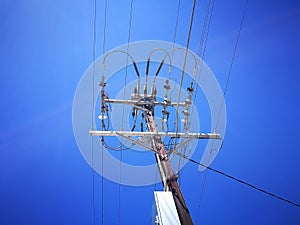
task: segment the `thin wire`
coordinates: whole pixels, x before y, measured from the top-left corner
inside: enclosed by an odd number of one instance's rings
[[[121,209],[120,211],[121,207],[121,190],[122,174],[122,163],[121,163],[123,159],[122,160],[123,156],[123,151],[120,151],[120,157],[119,172],[119,181],[118,192],[119,196],[118,209],[118,224],[120,224],[120,213]]]
[[[201,203],[203,197],[205,185],[206,183],[208,171],[206,170],[204,177],[204,179],[201,190],[199,201],[196,214],[196,218],[195,222],[197,223],[199,215]]]
[[[215,0],[211,3],[211,0],[209,0],[207,4],[205,16],[205,18],[202,29],[201,40],[199,45],[198,54],[201,58],[201,62],[199,71],[199,75],[197,79],[198,84],[201,76],[201,72],[203,67],[203,60],[205,55],[208,37],[210,29],[211,22],[214,8]],[[201,203],[204,193],[207,177],[207,171],[205,171],[204,181],[203,182],[202,186],[198,205],[196,215],[196,223],[198,220]],[[198,90],[198,86],[196,86],[196,88],[194,96],[194,102],[196,101]],[[194,108],[192,108],[191,117],[192,117],[194,110]],[[210,154],[209,159],[211,156],[211,152],[210,150]]]
[[[132,18],[133,4],[133,0],[131,0],[130,5],[129,21],[128,28],[127,47],[127,51],[126,66],[126,70],[124,84],[124,88],[123,97],[125,100],[126,94],[127,79],[128,73],[128,61],[129,55],[128,57],[130,39],[131,35]],[[121,202],[121,190],[122,172],[122,167],[123,143],[121,143],[120,158],[120,163],[119,167],[120,171],[120,180],[118,190],[119,194],[118,208],[118,224],[120,224],[120,220]],[[121,127],[123,130],[124,114],[124,106],[123,104],[122,113],[122,118]]]
[[[172,49],[174,49],[176,40],[177,32],[178,23],[180,10],[181,2],[182,1],[178,0],[178,4],[177,8],[176,19],[174,31],[173,41],[173,45]],[[179,158],[178,166],[178,170],[179,172],[180,164],[180,156]],[[173,59],[173,53],[175,52],[172,52],[172,61]],[[167,122],[167,126],[168,128],[168,124]]]
[[[130,9],[129,21],[128,30],[127,47],[127,51],[126,49],[127,54],[126,65],[126,70],[124,84],[124,88],[123,97],[125,100],[126,92],[127,81],[128,71],[128,56],[130,39],[131,35],[132,17],[133,4],[133,0],[131,0]],[[121,124],[123,130],[124,109],[124,105],[123,104],[122,113],[122,122]]]
[[[180,85],[178,95],[176,109],[176,134],[174,144],[174,149],[176,149],[177,136],[178,132],[178,114],[179,104],[181,93],[181,92],[185,70],[187,56],[189,45],[191,33],[193,22],[195,10],[196,2],[196,0],[194,0],[193,3],[191,15],[189,28],[187,37],[186,48],[183,65],[181,77],[180,81]],[[182,149],[181,152],[182,154]]]
[[[201,61],[199,72],[199,75],[197,79],[197,82],[198,84],[201,77],[201,74],[203,66],[203,61],[206,51],[207,42],[210,29],[211,21],[214,7],[215,1],[216,0],[213,0],[212,5],[210,10],[211,0],[209,0],[207,4],[205,19],[203,25],[200,43],[199,46],[198,53],[199,57],[200,55]],[[194,97],[194,101],[195,103],[196,99],[198,91],[198,86],[196,85]],[[191,116],[193,114],[194,108],[192,108]],[[208,20],[208,24],[207,26],[207,22]],[[207,29],[207,33],[206,31]],[[206,36],[205,34],[206,32]]]
[[[102,212],[101,219],[102,225],[104,225],[104,148],[102,143],[101,148],[101,153],[102,151],[101,158],[102,161],[101,166],[101,174],[102,172],[101,181],[101,190],[102,188],[101,195],[101,202]],[[107,0],[105,0],[104,3],[104,19],[103,36],[103,43],[102,48],[103,56],[105,53],[106,35],[106,30],[107,12]],[[103,130],[103,125],[102,128]],[[103,137],[102,138],[103,140]]]
[[[218,115],[217,121],[214,130],[216,130],[219,122],[221,111],[223,106],[226,93],[229,81],[231,76],[232,66],[234,61],[238,43],[241,31],[244,21],[246,13],[248,2],[248,0],[246,0],[245,6],[243,11],[243,15],[241,21],[238,33],[237,38],[234,49],[233,53],[229,70],[225,86],[223,94],[223,99],[221,103],[220,109]],[[200,208],[201,201],[203,197],[205,184],[206,184],[207,175],[207,171],[206,171],[203,184],[202,187],[199,203],[197,211],[196,222],[198,219]],[[212,142],[212,147],[213,149],[214,140]],[[210,154],[211,156],[212,150],[212,149],[211,149]],[[195,94],[196,95],[197,93],[197,89]],[[204,51],[203,56],[205,52],[205,48]],[[214,7],[214,3],[213,1],[213,5]],[[209,29],[210,26],[207,28]],[[213,6],[212,9],[213,11]],[[202,63],[201,66],[202,68]],[[210,20],[209,23],[210,24]],[[210,19],[211,21],[211,18]],[[205,45],[206,47],[206,44]]]
[[[96,24],[97,16],[96,11],[97,13],[97,7],[96,0],[94,0],[94,10],[93,29],[93,70],[92,89],[92,107],[91,126],[92,128],[90,129],[94,130],[94,117],[95,97],[95,86],[94,88],[95,80],[95,69],[96,49],[96,37],[97,39],[96,32]],[[93,135],[91,139],[92,149],[92,203],[93,221],[93,225],[95,225],[96,221],[95,201],[95,180],[94,161],[94,139]]]
[[[247,182],[230,175],[221,171],[205,165],[201,163],[187,157],[183,155],[182,156],[182,157],[198,165],[200,165],[206,168],[211,171],[215,172],[233,180],[245,185],[254,189],[258,191],[271,196],[282,201],[300,208],[300,204],[299,204],[287,199],[280,196],[272,193]]]
[[[173,48],[174,48],[177,35],[177,32],[178,22],[180,10],[181,0],[178,0],[178,4],[177,8],[176,19],[174,32],[173,39]],[[173,54],[172,55],[173,57]]]
[[[238,44],[240,36],[241,31],[243,26],[246,13],[248,4],[248,0],[246,0],[246,1],[240,25],[236,41],[234,48],[228,73],[223,94],[223,100],[222,100],[218,116],[215,129],[216,130],[220,117],[221,112],[224,102],[225,97],[226,95],[229,82],[229,81],[231,77],[232,68],[234,61]]]
[[[104,56],[105,53],[106,37],[106,32],[107,16],[107,0],[105,0],[104,5],[104,21],[103,36],[103,41],[102,50]]]

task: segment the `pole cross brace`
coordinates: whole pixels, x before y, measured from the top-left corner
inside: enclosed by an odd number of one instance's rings
[[[91,136],[129,136],[127,137],[133,136],[142,137],[149,136],[153,137],[154,136],[168,137],[179,138],[183,138],[202,139],[222,139],[220,135],[216,132],[212,133],[189,133],[177,132],[179,133],[173,132],[167,132],[169,133],[163,132],[151,132],[123,131],[103,131],[91,130],[89,132]]]

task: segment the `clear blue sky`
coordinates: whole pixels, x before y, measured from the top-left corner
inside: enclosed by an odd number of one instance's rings
[[[72,224],[81,225],[92,224],[92,171],[81,155],[75,141],[72,128],[72,103],[76,87],[82,75],[93,59],[93,1],[54,1],[20,0],[14,1],[0,0],[0,52],[1,62],[0,71],[1,121],[0,136],[0,224],[12,225],[19,224]],[[299,85],[300,35],[300,2],[295,0],[267,1],[250,0],[226,96],[227,114],[227,128],[224,145],[212,167],[233,175],[274,193],[300,203],[299,137],[300,93]],[[208,172],[201,202],[200,195],[206,173],[200,173],[197,166],[189,163],[183,170],[181,186],[195,224],[280,224],[291,225],[300,223],[300,209],[258,192],[212,172]],[[245,1],[216,1],[204,59],[216,75],[222,88],[224,87]],[[149,224],[153,197],[153,186],[141,187],[121,187],[121,196],[118,195],[118,185],[105,180],[104,218],[105,224],[118,224],[118,200],[120,196],[120,224]],[[177,1],[133,1],[131,41],[148,40],[172,41],[176,17]],[[107,16],[106,51],[127,43],[130,1],[108,1]],[[185,45],[192,1],[182,0],[176,42],[181,45]],[[206,2],[198,1],[191,38],[190,49],[197,52]],[[102,55],[104,9],[102,1],[97,1],[97,57]],[[96,224],[101,224],[101,176],[95,175]],[[201,205],[197,222],[196,217],[199,200]]]

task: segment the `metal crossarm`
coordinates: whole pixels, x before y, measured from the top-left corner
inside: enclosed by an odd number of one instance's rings
[[[184,138],[203,139],[222,139],[220,135],[217,133],[184,133],[180,132],[176,134],[176,132],[151,132],[123,131],[102,131],[92,130],[89,132],[91,136],[119,136],[117,135],[124,136],[129,136],[127,137],[133,136],[140,137],[151,136],[170,137]]]
[[[149,101],[141,100],[129,100],[111,99],[105,99],[104,101],[108,103],[124,104],[128,104],[132,105],[141,106],[148,105],[149,103]],[[163,102],[153,101],[152,100],[151,105],[156,106],[160,105],[161,106],[165,105],[172,106],[176,106],[178,104],[180,106],[184,106],[187,104],[184,102],[178,102],[180,103],[174,102]]]

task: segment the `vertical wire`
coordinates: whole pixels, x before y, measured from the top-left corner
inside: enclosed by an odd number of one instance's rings
[[[176,19],[174,31],[173,38],[173,42],[172,49],[174,49],[177,35],[177,30],[178,26],[179,16],[180,12],[181,0],[178,0],[177,10],[176,15]],[[172,50],[171,57],[172,62],[173,60],[174,52]],[[168,78],[170,81],[170,72]],[[166,122],[168,123],[168,121]],[[168,126],[168,124],[166,125]]]
[[[242,18],[240,24],[236,41],[234,48],[232,57],[227,77],[223,94],[223,100],[222,100],[217,120],[215,129],[216,129],[220,118],[220,116],[224,102],[227,91],[228,86],[230,78],[231,78],[232,67],[234,62],[235,57],[238,44],[240,36],[240,35],[243,25],[246,13],[248,4],[248,0],[246,0],[243,12]]]
[[[101,208],[102,212],[101,217],[101,221],[102,225],[104,225],[104,149],[103,142],[102,142],[101,147],[101,174],[102,172],[101,181]],[[103,36],[102,52],[103,56],[105,54],[106,36],[106,27],[107,9],[107,0],[105,0],[104,3],[104,19]],[[102,137],[102,139],[103,141],[104,137]],[[104,82],[104,81],[105,80],[101,81]],[[103,130],[103,125],[102,128]],[[104,85],[103,83],[102,85]],[[104,86],[103,87],[104,89]],[[104,117],[103,118],[104,120]]]
[[[248,4],[248,0],[246,0],[244,8],[240,25],[238,32],[238,33],[232,56],[228,74],[223,94],[223,98],[221,103],[220,108],[218,115],[216,124],[214,130],[216,130],[219,122],[221,112],[224,102],[228,85],[231,75],[232,68],[235,57],[238,44],[240,35],[243,25],[247,9]],[[200,208],[200,204],[203,197],[204,189],[206,183],[207,175],[207,171],[206,171],[204,179],[204,183],[203,183],[201,192],[200,197],[199,203],[197,211],[196,221],[197,223],[198,219]],[[212,145],[209,157],[209,162],[210,160],[211,154],[213,150],[214,140],[212,141]],[[213,3],[214,5],[214,2]],[[210,25],[210,22],[209,23]]]
[[[178,25],[179,16],[180,12],[181,0],[178,0],[178,4],[177,8],[176,19],[174,31],[173,40],[173,44],[172,49],[174,49],[177,35],[177,31]],[[171,54],[171,59],[173,62],[173,57],[174,53],[173,51]],[[169,80],[170,78],[170,72],[168,78]]]
[[[206,51],[206,47],[208,38],[208,33],[209,35],[211,21],[214,7],[215,1],[216,0],[213,0],[212,5],[210,10],[211,0],[209,0],[207,4],[205,19],[203,25],[201,37],[201,40],[199,45],[198,54],[200,58],[201,56],[201,63],[199,71],[199,77],[197,78],[197,82],[198,84],[201,77],[201,73],[203,65],[203,59]],[[203,196],[206,182],[207,178],[207,171],[206,171],[204,176],[204,180],[202,186],[197,209],[196,214],[196,218],[195,222],[197,223],[199,216],[200,209],[201,203]],[[196,88],[194,98],[194,103],[196,100],[198,90],[198,88]],[[193,114],[194,108],[192,108],[191,116]],[[209,159],[211,156],[211,152],[213,151],[210,151]],[[208,21],[208,25],[207,23]],[[206,36],[205,34],[206,32]]]
[[[130,39],[131,35],[132,18],[133,4],[133,0],[131,0],[130,5],[129,21],[128,28],[127,47],[126,66],[125,78],[124,82],[124,86],[123,99],[125,99],[126,95],[127,78],[128,74],[128,61],[129,55],[128,57]],[[123,152],[123,142],[121,142],[120,157],[119,171],[120,176],[118,190],[119,194],[118,213],[118,224],[120,224],[120,220],[121,204],[121,190],[122,174],[122,170]],[[122,117],[121,128],[123,131],[124,121],[124,106],[123,104],[122,111]]]
[[[121,150],[123,150],[121,147],[120,156],[119,172],[119,178],[120,176],[119,181],[118,192],[119,196],[118,209],[118,225],[120,225],[120,213],[121,209],[120,211],[121,207],[121,190],[122,174],[122,165],[123,151]],[[123,145],[122,146],[123,148]]]
[[[197,82],[198,84],[201,77],[201,75],[203,64],[203,60],[206,50],[207,41],[209,32],[210,30],[210,26],[213,12],[215,1],[216,0],[213,0],[212,5],[210,10],[211,0],[209,0],[207,4],[206,12],[205,17],[204,24],[203,22],[201,37],[199,46],[198,51],[198,55],[201,59],[201,62],[199,71],[199,75],[197,78]],[[194,101],[196,100],[198,89],[197,85],[196,88],[194,96]],[[192,107],[192,111],[191,115],[193,113],[193,109]]]
[[[190,24],[188,32],[187,40],[186,45],[186,49],[185,53],[184,60],[181,77],[180,81],[180,85],[178,95],[176,109],[176,135],[175,139],[174,148],[174,150],[176,146],[176,142],[178,130],[178,109],[181,93],[182,86],[183,82],[184,74],[186,63],[186,61],[188,50],[190,39],[192,27],[194,15],[195,8],[196,2],[196,0],[194,0],[192,10],[190,21]]]
[[[187,55],[189,46],[190,39],[193,22],[195,10],[196,2],[196,0],[193,1],[192,11],[191,15],[189,28],[187,37],[186,48],[185,52],[183,65],[181,77],[180,81],[180,85],[178,93],[176,109],[176,123],[175,134],[176,132],[174,143],[174,149],[176,149],[177,140],[178,128],[178,114],[179,104],[180,100],[181,92],[185,70],[186,64]],[[182,150],[181,153],[180,155],[182,154]],[[178,156],[180,157],[182,156]]]
[[[106,32],[107,16],[107,0],[105,0],[104,5],[104,25],[103,32],[104,30],[103,35],[103,39],[102,52],[104,56],[105,53],[106,37]]]
[[[95,80],[95,69],[96,49],[96,37],[97,39],[96,32],[96,22],[97,16],[96,11],[97,13],[97,7],[96,0],[94,0],[94,10],[93,29],[93,68],[92,87],[92,110],[91,125],[91,129],[94,130],[94,117],[95,97],[95,86],[94,88]],[[92,135],[91,139],[92,149],[92,205],[93,221],[93,225],[95,225],[96,221],[95,202],[95,180],[94,161],[94,138]]]

